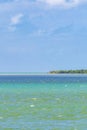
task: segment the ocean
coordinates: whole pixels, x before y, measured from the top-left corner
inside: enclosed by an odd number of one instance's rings
[[[45,74],[41,75],[41,74],[36,75],[32,74],[28,75],[24,74],[20,75],[16,74],[15,75],[9,74],[10,75],[1,74],[0,77],[0,130],[87,130],[87,75],[65,75],[61,74],[57,75],[52,75]]]

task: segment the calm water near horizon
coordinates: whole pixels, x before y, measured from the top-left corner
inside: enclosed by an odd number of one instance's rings
[[[34,74],[28,75],[7,75],[1,74],[0,77],[0,130],[29,130],[87,130],[87,75],[51,75],[45,74],[39,75],[41,74],[35,75]]]

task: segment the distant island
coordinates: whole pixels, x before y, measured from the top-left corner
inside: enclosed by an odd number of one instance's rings
[[[87,74],[87,70],[82,69],[80,70],[55,70],[48,72],[51,74]]]

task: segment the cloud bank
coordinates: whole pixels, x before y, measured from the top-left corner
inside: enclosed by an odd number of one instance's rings
[[[74,7],[80,4],[87,2],[87,0],[38,0],[39,2],[50,5],[50,6],[54,6],[67,7]]]

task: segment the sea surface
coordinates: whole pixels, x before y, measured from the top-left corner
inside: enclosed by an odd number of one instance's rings
[[[51,75],[45,74],[41,75],[41,74],[36,75],[32,74],[28,75],[24,74],[20,75],[16,74],[15,75],[9,74],[1,74],[0,77],[0,130],[87,130],[87,75],[61,75],[63,74],[57,75]]]

